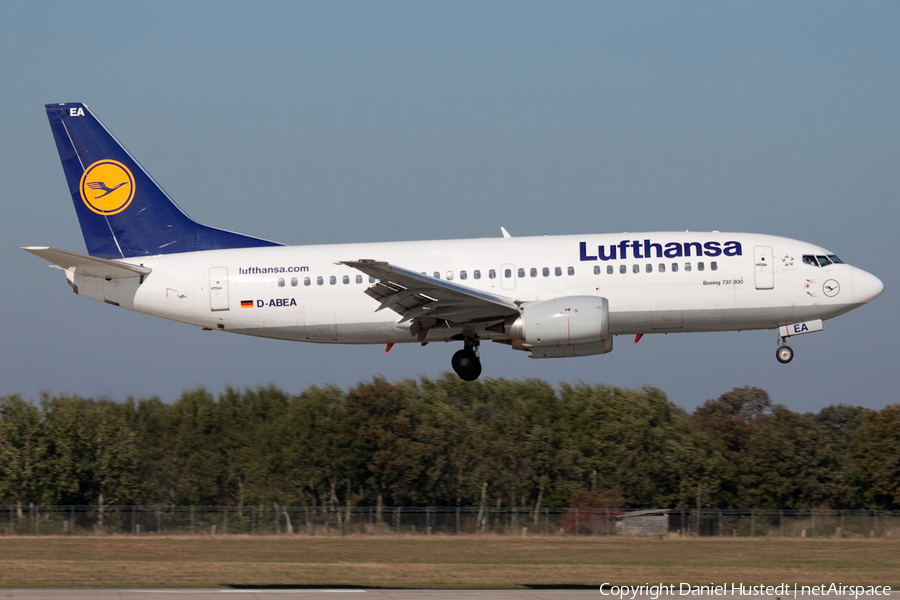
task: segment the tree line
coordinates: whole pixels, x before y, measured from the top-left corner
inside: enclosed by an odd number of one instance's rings
[[[803,415],[776,403],[760,388],[738,388],[706,402],[689,414],[655,388],[623,389],[601,385],[562,385],[557,389],[543,381],[490,379],[466,383],[449,374],[441,378],[390,382],[380,377],[345,391],[337,387],[312,387],[294,396],[272,386],[249,390],[228,389],[217,397],[203,389],[185,392],[172,404],[153,398],[120,402],[44,394],[36,404],[15,395],[0,398],[0,504],[183,505],[244,505],[382,506],[528,506],[532,508],[572,506],[681,508],[697,506],[723,508],[900,508],[900,403],[877,411],[841,404]]]

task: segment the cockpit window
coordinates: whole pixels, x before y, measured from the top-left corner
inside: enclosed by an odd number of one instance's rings
[[[803,263],[818,267],[825,267],[831,264],[844,264],[836,255],[829,255],[825,256],[821,255],[803,255]]]

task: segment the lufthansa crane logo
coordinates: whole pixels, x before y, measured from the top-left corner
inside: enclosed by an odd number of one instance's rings
[[[135,193],[134,178],[129,169],[117,161],[106,159],[92,163],[85,171],[81,179],[80,186],[81,197],[85,204],[91,211],[104,216],[117,214],[123,211],[131,202]]]

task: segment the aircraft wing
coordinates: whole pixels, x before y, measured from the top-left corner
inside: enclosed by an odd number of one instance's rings
[[[467,286],[436,278],[381,261],[365,260],[344,261],[340,263],[357,269],[378,280],[364,292],[382,303],[375,311],[389,308],[403,316],[402,322],[418,320],[421,327],[412,327],[413,334],[422,332],[420,338],[439,320],[447,320],[459,323],[497,320],[519,313],[519,307],[511,298],[473,289]]]
[[[74,268],[81,274],[109,279],[116,279],[142,276],[151,273],[151,268],[108,260],[46,247],[24,247],[22,249],[60,267],[64,270]]]

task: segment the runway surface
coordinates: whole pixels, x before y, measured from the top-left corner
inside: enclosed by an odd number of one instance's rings
[[[117,599],[132,600],[223,600],[230,598],[245,600],[285,600],[290,599],[315,600],[319,599],[328,600],[584,600],[602,598],[598,589],[490,590],[463,589],[457,590],[409,589],[335,589],[223,589],[209,590],[187,589],[148,589],[144,590],[124,589],[0,589],[0,599],[31,600],[86,600],[90,599],[107,600]]]
[[[98,589],[75,588],[71,589],[0,589],[0,599],[31,600],[86,600],[90,599],[107,600],[224,600],[228,598],[247,600],[435,600],[618,600],[617,596],[601,593],[600,588],[558,589],[453,589],[446,590],[422,589],[323,588],[213,589]],[[720,595],[704,595],[700,597],[718,600],[748,600],[746,595],[727,593]],[[782,597],[774,595],[754,595],[757,600],[793,600],[793,594]],[[797,600],[822,600],[822,595],[797,594]],[[633,600],[654,600],[651,596],[640,594]],[[860,596],[860,600],[876,600],[873,596]],[[659,596],[658,600],[678,597],[677,591],[674,596]],[[851,595],[837,597],[842,600],[853,599]],[[879,595],[877,600],[884,600],[887,596]],[[699,596],[689,594],[685,600]],[[900,594],[895,590],[892,594],[895,598]]]

